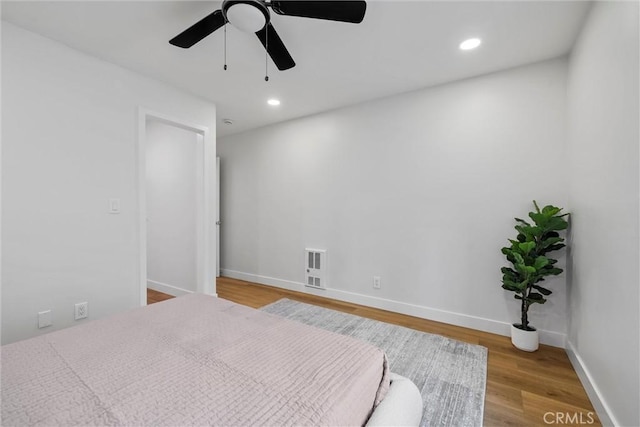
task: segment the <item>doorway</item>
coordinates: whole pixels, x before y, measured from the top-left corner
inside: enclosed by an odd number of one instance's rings
[[[147,305],[147,287],[175,296],[195,292],[216,295],[215,277],[217,250],[215,231],[215,196],[211,190],[216,188],[215,159],[213,144],[208,128],[140,109],[139,114],[138,163],[140,266],[140,305]]]

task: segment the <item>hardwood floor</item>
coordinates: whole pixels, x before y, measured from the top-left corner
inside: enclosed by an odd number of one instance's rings
[[[287,298],[411,328],[425,332],[438,334],[469,343],[482,345],[488,348],[488,366],[484,418],[484,426],[511,426],[580,425],[601,426],[600,421],[564,350],[544,345],[536,352],[528,353],[517,350],[512,346],[509,338],[502,336],[418,318],[268,286],[223,277],[217,279],[217,292],[219,297],[252,307],[258,308],[282,298]],[[161,301],[172,297],[155,291],[148,291],[148,303]]]
[[[151,289],[147,289],[147,304],[150,304],[159,302],[164,301],[168,299],[174,298],[173,296],[160,292]]]

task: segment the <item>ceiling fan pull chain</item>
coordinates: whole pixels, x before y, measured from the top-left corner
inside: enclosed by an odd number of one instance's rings
[[[224,29],[224,69],[226,72],[227,68],[227,26],[225,22]]]
[[[268,24],[266,24],[265,27],[265,81],[267,82],[269,81],[268,72],[268,32],[267,28]]]

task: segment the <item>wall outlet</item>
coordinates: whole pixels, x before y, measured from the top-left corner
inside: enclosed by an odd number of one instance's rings
[[[47,311],[38,312],[38,328],[42,328],[47,327],[52,325],[52,314],[51,310],[45,310]]]
[[[376,289],[380,289],[381,287],[381,278],[378,276],[374,276],[373,279],[373,288]]]
[[[88,302],[83,302],[75,304],[75,317],[74,315],[75,320],[83,319],[84,318],[88,317]]]

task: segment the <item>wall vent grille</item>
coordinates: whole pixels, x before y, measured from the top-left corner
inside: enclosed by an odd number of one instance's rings
[[[311,287],[319,289],[325,289],[326,285],[327,259],[326,250],[312,249],[307,248],[305,251],[305,285]]]

